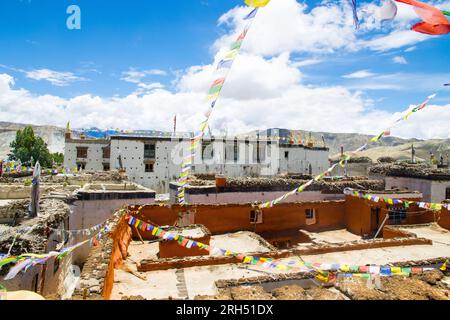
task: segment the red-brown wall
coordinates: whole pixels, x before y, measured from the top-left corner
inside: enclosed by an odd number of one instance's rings
[[[171,207],[147,206],[143,208],[140,215],[135,215],[138,219],[158,225],[173,225],[177,220],[179,212],[188,210],[195,213],[195,220],[192,224],[199,224],[203,225],[213,234],[220,234],[245,230],[259,233],[288,230],[293,229],[305,229],[309,231],[330,230],[345,227],[344,217],[345,213],[345,205],[344,201],[326,201],[322,202],[300,203],[291,203],[281,204],[273,208],[263,209],[263,223],[254,225],[250,220],[250,214],[253,209],[251,205],[247,204],[223,205],[194,205],[185,207],[181,207],[177,205]],[[312,225],[306,225],[305,209],[316,209],[316,224]],[[144,238],[152,238],[150,233],[139,231]]]
[[[445,208],[443,208],[440,213],[439,216],[438,220],[438,224],[443,228],[450,230],[450,211]]]
[[[192,256],[196,256],[209,255],[209,251],[197,248],[199,247],[186,248],[178,244],[178,242],[174,240],[169,241],[163,241],[159,242],[159,257],[162,258],[185,257]],[[199,238],[192,239],[192,240],[208,245],[210,244],[210,236],[207,236]]]
[[[349,231],[359,235],[370,235],[374,233],[382,223],[388,212],[389,205],[385,203],[377,203],[372,201],[351,196],[346,196],[345,203],[345,223]],[[419,208],[417,205],[413,204],[407,211],[407,218],[400,224],[405,225],[421,224],[430,223],[435,221],[435,213],[432,211]],[[371,218],[371,208],[380,208],[379,215],[378,226],[372,225]],[[420,199],[407,199],[411,201],[420,201]],[[384,225],[390,225],[389,219]]]
[[[111,294],[114,283],[114,270],[120,267],[123,262],[127,257],[128,253],[128,247],[132,239],[131,230],[124,217],[122,217],[117,224],[112,233],[111,236],[113,240],[113,244],[110,261],[107,273],[105,277],[104,287],[103,292],[103,297],[107,300],[109,299]]]

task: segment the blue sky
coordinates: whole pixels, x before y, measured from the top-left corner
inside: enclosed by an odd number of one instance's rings
[[[178,112],[187,129],[192,129],[190,123],[197,121],[204,105],[192,107],[176,107],[186,99],[186,104],[192,105],[200,91],[207,92],[209,77],[200,75],[216,60],[220,52],[240,30],[243,13],[248,12],[241,0],[185,0],[181,1],[143,0],[71,0],[10,0],[0,2],[0,74],[6,74],[15,80],[8,87],[17,104],[26,110],[25,104],[44,99],[51,114],[52,106],[66,111],[67,115],[54,111],[56,119],[17,116],[19,120],[60,125],[70,118],[79,126],[101,125],[105,127],[121,126],[160,130],[169,127],[164,122]],[[450,104],[450,89],[443,90],[442,84],[450,81],[449,46],[450,35],[421,38],[408,30],[411,24],[420,21],[401,4],[402,13],[393,21],[374,27],[369,14],[359,12],[365,24],[356,32],[351,25],[351,12],[346,1],[298,1],[298,16],[291,16],[284,1],[293,5],[294,0],[273,0],[260,14],[244,47],[244,54],[267,63],[283,54],[290,56],[280,68],[280,78],[286,72],[293,79],[279,90],[299,92],[310,89],[330,92],[330,101],[345,95],[348,99],[348,108],[357,103],[355,110],[348,110],[359,115],[348,116],[348,126],[330,126],[330,131],[357,131],[376,132],[383,124],[368,129],[368,123],[360,119],[370,115],[374,117],[385,117],[387,121],[412,104],[419,103],[436,90],[441,90],[434,103],[442,107]],[[269,122],[258,118],[264,113],[253,107],[238,120],[239,112],[228,117],[226,104],[217,111],[217,120],[230,122],[230,128],[214,122],[217,130],[245,130],[268,126],[282,126],[318,130],[324,119],[318,114],[313,125],[297,112],[298,120],[284,123],[284,117]],[[148,102],[159,101],[150,114],[167,109],[169,114],[156,117],[163,123],[152,121],[134,125],[133,114],[110,114],[105,122],[99,121],[112,99],[121,99],[126,109],[131,94],[141,109]],[[250,99],[257,105],[270,105],[275,97],[269,96],[263,101],[257,91],[250,97],[234,94],[232,83],[224,97],[231,106],[246,105]],[[81,7],[81,30],[67,30],[66,25],[66,9],[71,3]],[[284,13],[289,20],[298,19],[306,21],[304,27],[287,40],[283,38],[292,27],[280,18]],[[320,22],[323,13],[314,10],[318,6],[336,14],[336,25],[331,31],[326,29],[334,22]],[[14,106],[9,98],[3,105],[0,98],[0,115],[8,120],[14,118]],[[82,118],[76,109],[93,111],[95,100],[100,101],[99,111]],[[256,66],[245,74],[255,77],[270,77],[270,74],[259,74],[261,67]],[[380,1],[359,1],[359,9],[364,11],[367,5],[379,5]],[[170,94],[171,103],[167,107],[158,95]],[[438,0],[433,3],[443,8],[450,8],[450,2]],[[295,100],[279,97],[276,103],[295,104]],[[263,35],[263,21],[266,26],[271,23],[272,34]],[[246,78],[238,79],[236,74],[234,86],[245,86]],[[419,136],[432,137],[432,131],[421,128]],[[280,108],[267,106],[267,119]],[[135,91],[141,82],[148,86],[146,93]],[[288,110],[296,110],[294,106],[287,106],[283,116],[290,118]],[[416,133],[413,128],[398,134],[407,136]],[[26,101],[20,99],[19,90],[27,91]],[[122,116],[129,119],[123,123],[113,121]],[[407,34],[404,45],[394,45]],[[329,122],[335,123],[343,120],[330,116]],[[129,71],[138,72],[139,77],[130,77]],[[285,79],[273,79],[275,87]],[[335,108],[341,108],[341,102],[336,99]],[[447,137],[444,129],[437,136]],[[299,66],[296,71],[291,69],[297,62]],[[440,108],[438,114],[448,116]],[[321,32],[321,26],[325,35],[312,35]],[[204,69],[192,70],[193,65]],[[92,97],[89,101],[78,97]],[[342,88],[346,91],[342,94],[337,92]],[[396,37],[399,31],[403,32],[401,37]],[[311,104],[320,103],[315,99]]]

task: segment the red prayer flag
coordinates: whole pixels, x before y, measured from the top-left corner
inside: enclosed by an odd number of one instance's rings
[[[426,22],[422,22],[415,24],[411,29],[414,31],[430,35],[444,35],[450,33],[450,24],[438,24],[436,25],[430,24]],[[419,110],[421,109],[420,107]]]
[[[433,25],[444,24],[448,24],[448,20],[440,10],[428,4],[424,3],[414,0],[395,0],[403,3],[413,6],[415,11],[418,15],[423,21]]]

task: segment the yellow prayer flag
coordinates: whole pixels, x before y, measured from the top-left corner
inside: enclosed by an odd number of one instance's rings
[[[257,8],[266,6],[270,1],[271,0],[245,0],[245,4],[249,6]]]
[[[343,264],[342,266],[341,264],[340,270],[344,272],[349,272],[350,270],[350,266],[345,264]]]
[[[391,272],[395,274],[401,274],[402,272],[402,271],[400,267],[391,267]]]

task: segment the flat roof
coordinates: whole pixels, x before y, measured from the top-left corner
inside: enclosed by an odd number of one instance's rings
[[[432,168],[428,166],[421,165],[403,164],[381,164],[373,166],[369,169],[369,174],[395,177],[418,178],[418,179],[433,180],[450,181],[450,169],[442,169]]]
[[[222,192],[253,192],[290,191],[298,187],[312,178],[307,176],[299,176],[300,179],[296,179],[287,177],[260,177],[256,178],[250,177],[227,177],[226,186],[219,191]],[[372,180],[367,179],[363,180],[352,180],[330,181],[326,180],[315,182],[304,191],[320,191],[325,194],[330,194],[343,193],[345,188],[353,188],[358,189],[362,187],[366,190],[374,190],[374,192],[380,192],[384,190],[385,186],[384,181],[380,180]],[[190,194],[196,194],[213,193],[217,192],[214,180],[206,180],[199,179],[195,180],[191,180],[186,188],[186,192]],[[177,189],[178,184],[175,182],[171,182],[170,189]]]

